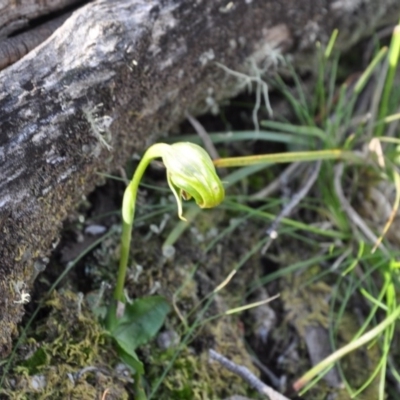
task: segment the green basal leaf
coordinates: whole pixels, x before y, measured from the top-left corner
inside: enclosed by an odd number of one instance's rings
[[[166,316],[170,310],[170,306],[164,298],[160,296],[148,296],[136,300],[131,304],[126,304],[124,315],[117,320],[117,325],[111,332],[114,337],[122,338],[126,336],[128,340],[133,348],[137,348],[141,345],[146,343],[154,337],[163,324]]]
[[[139,359],[135,351],[130,348],[129,346],[124,346],[123,348],[124,343],[120,342],[116,339],[115,340],[117,341],[118,345],[118,353],[121,359],[126,365],[130,367],[132,373],[144,374],[144,368],[143,364]]]
[[[113,319],[109,327],[111,335],[117,343],[121,351],[121,358],[128,360],[130,365],[138,372],[142,373],[143,366],[136,355],[135,350],[140,346],[151,340],[157,333],[164,323],[166,317],[171,308],[168,303],[162,296],[148,296],[136,300],[131,304],[126,304],[124,315],[120,318]]]

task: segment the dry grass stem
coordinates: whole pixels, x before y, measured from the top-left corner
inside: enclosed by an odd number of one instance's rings
[[[372,98],[370,112],[371,117],[367,129],[366,136],[366,140],[371,139],[373,135],[375,124],[378,115],[380,103],[386,80],[389,65],[387,61],[382,63],[382,67],[379,71],[377,82],[375,89],[372,95]]]
[[[267,186],[263,189],[258,192],[251,195],[250,200],[254,200],[263,199],[271,195],[277,191],[283,186],[285,185],[292,179],[299,175],[304,169],[304,163],[298,162],[294,162],[287,167],[278,177]]]
[[[101,400],[106,400],[106,397],[110,389],[108,387],[104,392],[102,396]]]
[[[340,163],[335,166],[334,186],[336,194],[341,204],[343,210],[346,214],[354,226],[358,227],[358,228],[367,239],[372,243],[378,243],[378,238],[369,228],[364,221],[354,209],[344,195],[341,183],[341,179],[343,174],[344,168],[344,163]],[[379,244],[379,247],[386,256],[390,256],[388,251],[383,244]]]
[[[271,400],[290,400],[265,384],[259,379],[247,368],[243,366],[236,364],[227,358],[220,354],[214,350],[210,349],[209,352],[210,358],[218,362],[225,368],[244,379],[244,380],[261,394],[267,396]]]
[[[254,364],[264,373],[273,384],[276,387],[281,387],[282,383],[278,377],[265,365],[257,358],[254,356],[252,356],[251,359]]]
[[[320,171],[321,165],[321,159],[315,163],[313,168],[306,179],[304,184],[301,188],[284,207],[280,213],[276,218],[269,228],[267,229],[266,233],[270,238],[270,239],[263,248],[261,252],[265,254],[273,240],[277,237],[277,230],[283,218],[285,218],[289,216],[301,201],[308,193],[316,181],[318,177]]]
[[[218,151],[217,151],[215,146],[204,127],[201,124],[201,123],[188,112],[186,112],[185,115],[188,120],[198,135],[201,139],[203,143],[205,148],[210,155],[212,159],[216,159],[220,158]]]

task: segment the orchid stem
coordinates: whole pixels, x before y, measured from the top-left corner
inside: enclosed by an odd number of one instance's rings
[[[162,151],[164,144],[160,143],[152,146],[148,149],[142,158],[133,176],[133,178],[125,190],[122,209],[122,220],[123,218],[121,241],[121,251],[119,267],[118,271],[117,282],[114,293],[114,298],[118,301],[124,302],[124,296],[123,292],[125,281],[129,256],[130,245],[135,212],[135,205],[140,182],[149,163],[154,159],[161,156]]]
[[[132,218],[128,221],[123,220],[122,227],[120,258],[117,281],[114,293],[114,298],[119,301],[123,301],[123,291],[125,280],[129,255],[130,244],[131,240],[135,209],[135,205],[137,194],[138,186],[144,172],[150,161],[143,157],[136,170],[132,180],[125,190],[125,194],[128,190],[131,192],[132,208]]]

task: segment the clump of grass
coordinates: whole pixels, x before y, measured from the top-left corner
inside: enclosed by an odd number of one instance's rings
[[[387,373],[399,382],[400,375],[390,355],[396,331],[396,322],[400,314],[400,307],[397,303],[398,277],[398,242],[391,226],[397,218],[400,199],[400,188],[398,152],[400,142],[396,135],[396,123],[400,118],[395,99],[399,99],[400,92],[393,84],[398,66],[400,47],[400,26],[395,26],[390,48],[382,47],[365,70],[352,84],[344,83],[336,91],[336,75],[339,64],[339,56],[332,53],[334,37],[325,50],[320,49],[318,78],[313,100],[309,101],[303,91],[301,80],[291,68],[296,89],[295,95],[278,75],[274,84],[286,97],[293,108],[299,123],[279,121],[261,121],[260,125],[267,130],[252,132],[236,132],[228,135],[211,133],[210,138],[215,142],[250,139],[262,139],[279,140],[291,144],[296,151],[265,156],[221,159],[214,162],[217,167],[240,166],[267,163],[318,161],[309,169],[318,168],[318,177],[313,185],[315,222],[312,226],[287,218],[288,213],[281,213],[279,232],[281,236],[291,227],[290,235],[308,235],[310,244],[321,250],[318,240],[325,236],[330,242],[324,244],[323,254],[304,262],[298,262],[267,276],[252,285],[249,294],[260,286],[289,273],[306,268],[319,260],[333,260],[331,269],[319,273],[311,282],[330,277],[334,289],[330,302],[329,330],[333,349],[339,346],[340,331],[354,301],[363,303],[369,310],[364,316],[364,321],[350,343],[342,347],[311,370],[294,384],[298,390],[315,377],[309,388],[313,385],[335,364],[348,393],[355,398],[374,382],[379,400],[384,398],[387,386]],[[375,347],[379,356],[365,381],[355,387],[340,359],[368,343]],[[373,188],[391,187],[393,195],[383,206],[391,210],[384,222],[374,223],[374,214],[368,221],[359,213]],[[245,196],[239,201],[228,197],[223,207],[236,212],[247,211],[248,215],[276,222],[276,214],[254,209],[244,204]],[[166,240],[165,245],[173,245],[186,227],[179,224]],[[299,207],[311,207],[304,200]],[[381,213],[378,206],[373,212]]]
[[[355,388],[347,378],[341,364],[337,364],[343,381],[352,398],[357,396],[375,380],[379,379],[377,398],[384,399],[388,372],[396,379],[400,376],[390,358],[396,327],[395,323],[400,315],[400,308],[397,303],[398,271],[396,261],[399,255],[395,243],[391,242],[388,234],[398,212],[400,192],[397,152],[397,139],[392,137],[394,130],[386,124],[399,118],[390,99],[400,95],[392,85],[398,65],[400,46],[400,26],[395,26],[390,48],[382,48],[351,88],[346,83],[340,87],[336,101],[333,92],[338,59],[334,57],[333,63],[329,64],[331,46],[321,53],[320,68],[314,100],[311,104],[305,99],[299,77],[293,72],[298,96],[294,95],[278,76],[276,83],[291,104],[301,125],[296,127],[293,123],[265,121],[260,124],[265,127],[278,129],[287,134],[292,133],[309,135],[309,146],[315,149],[310,154],[333,156],[333,152],[349,152],[354,158],[343,158],[338,162],[326,161],[322,163],[317,183],[319,201],[318,212],[332,229],[343,235],[342,243],[332,243],[331,250],[341,248],[345,256],[339,257],[333,272],[339,274],[339,279],[335,285],[335,294],[331,303],[331,344],[335,347],[341,321],[351,300],[361,295],[370,310],[358,332],[350,343],[335,352],[325,360],[313,368],[294,384],[295,388],[300,389],[314,377],[316,382],[338,361],[347,354],[370,342],[379,348],[380,358],[364,383]],[[390,215],[386,215],[386,223],[381,227],[367,223],[353,205],[355,201],[364,202],[370,188],[379,183],[394,188]],[[365,101],[368,94],[365,90],[373,77],[384,84],[375,86],[369,101]],[[304,161],[293,153],[293,161]],[[367,107],[360,110],[361,99]],[[356,160],[355,154],[363,159],[362,163]],[[318,112],[318,124],[314,116]]]

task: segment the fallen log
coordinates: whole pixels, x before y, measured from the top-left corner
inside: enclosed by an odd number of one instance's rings
[[[11,339],[23,314],[23,290],[29,291],[34,278],[45,266],[64,219],[78,203],[83,194],[88,194],[102,180],[96,172],[110,172],[122,165],[135,150],[139,152],[182,120],[186,111],[197,115],[223,99],[237,94],[243,87],[242,82],[218,66],[217,63],[250,75],[255,64],[261,70],[272,68],[281,52],[290,52],[299,63],[312,59],[316,39],[326,43],[334,27],[341,31],[337,44],[344,49],[383,24],[396,21],[400,7],[398,0],[371,1],[259,0],[224,1],[208,0],[187,2],[182,0],[98,0],[79,9],[48,39],[17,62],[0,72],[0,357],[9,354]]]

